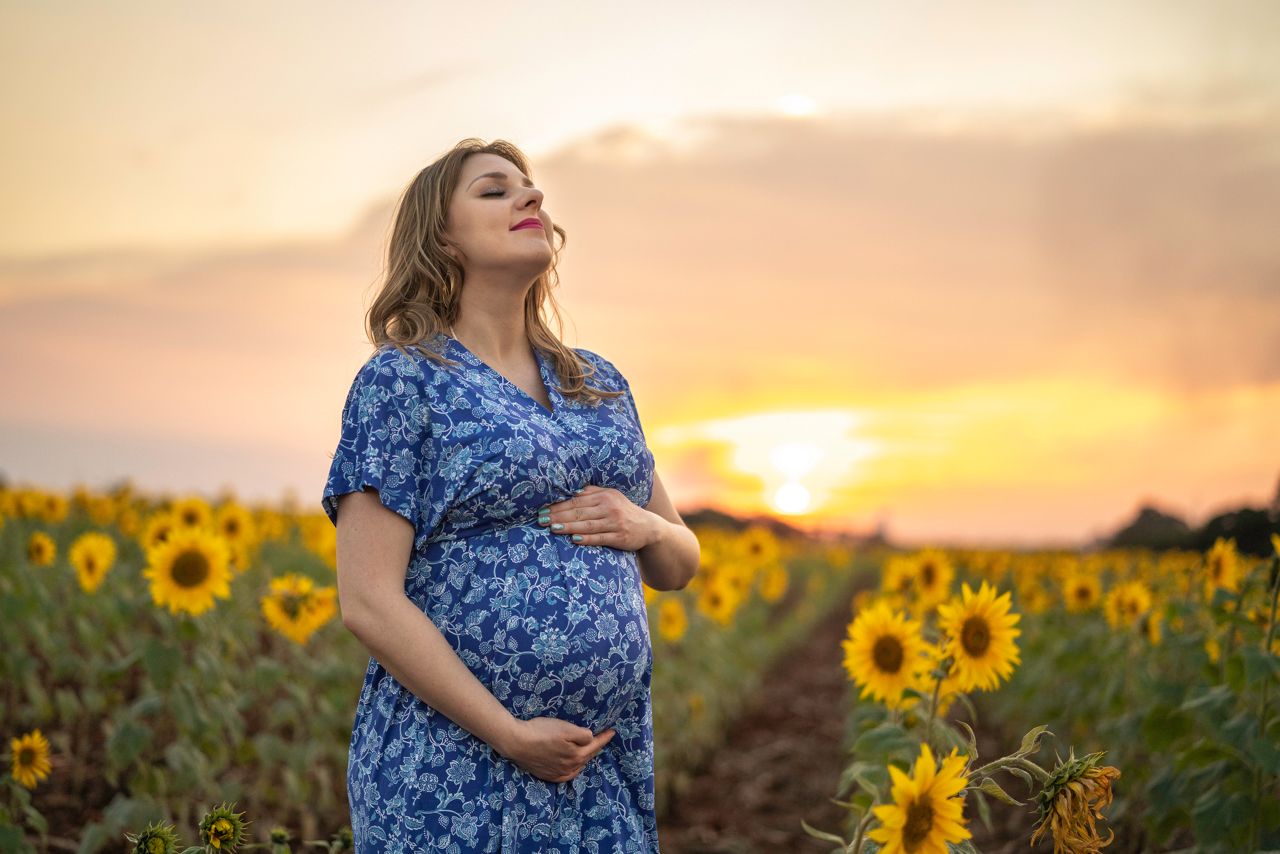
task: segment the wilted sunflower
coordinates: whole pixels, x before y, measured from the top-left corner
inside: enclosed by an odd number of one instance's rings
[[[766,567],[760,578],[760,590],[761,596],[764,601],[772,603],[777,601],[785,593],[788,582],[788,575],[784,566],[780,563],[774,563]]]
[[[197,528],[178,528],[172,529],[167,540],[147,553],[149,564],[142,573],[151,583],[150,588],[153,601],[160,606],[167,606],[172,613],[182,611],[196,616],[214,607],[215,597],[230,598],[229,548],[220,535]]]
[[[1108,592],[1104,604],[1104,608],[1109,625],[1114,628],[1132,628],[1139,617],[1146,613],[1151,608],[1151,593],[1145,584],[1140,581],[1130,581],[1118,585]]]
[[[905,614],[892,611],[886,603],[879,602],[859,614],[848,627],[846,639],[842,641],[844,667],[853,681],[862,686],[861,697],[883,702],[892,709],[901,705],[904,689],[915,685],[918,670],[928,665],[922,655],[925,650],[920,623]]]
[[[1216,589],[1221,588],[1234,592],[1239,589],[1240,579],[1240,563],[1234,538],[1228,539],[1218,537],[1206,557],[1206,573],[1204,585],[1206,599],[1212,599]]]
[[[1022,631],[1014,626],[1020,621],[1020,614],[1010,614],[1011,596],[1009,592],[1000,595],[984,580],[976,595],[966,583],[962,585],[962,598],[938,606],[939,629],[946,637],[944,651],[954,657],[955,663],[953,672],[962,692],[977,689],[993,690],[998,687],[999,679],[1010,677],[1015,664],[1021,663],[1015,639]]]
[[[30,732],[11,740],[12,768],[12,776],[21,785],[28,789],[34,789],[38,781],[47,778],[51,771],[51,764],[49,760],[50,747],[48,741],[38,728]]]
[[[74,541],[68,552],[68,559],[75,569],[78,582],[85,592],[91,593],[96,591],[114,563],[117,553],[117,549],[114,539],[105,533],[90,531],[82,534]]]
[[[1048,782],[1036,797],[1039,809],[1039,823],[1030,839],[1033,846],[1049,831],[1053,837],[1055,854],[1097,854],[1114,839],[1114,832],[1109,831],[1106,840],[1097,834],[1095,820],[1103,817],[1100,810],[1110,804],[1113,797],[1111,781],[1120,777],[1120,770],[1110,766],[1097,767],[1104,753],[1098,752],[1077,760],[1073,754],[1052,773]]]
[[[1062,592],[1064,603],[1068,611],[1075,612],[1084,612],[1097,607],[1101,598],[1101,586],[1098,576],[1081,571],[1071,573],[1066,576],[1062,585]]]
[[[966,759],[955,750],[938,765],[928,745],[923,743],[910,777],[891,764],[888,769],[892,780],[892,803],[874,807],[873,812],[880,825],[867,833],[869,838],[883,844],[880,854],[947,854],[947,844],[971,838],[963,814],[964,798],[955,796],[964,791],[969,779],[964,774]]]
[[[56,556],[56,544],[48,535],[40,531],[36,531],[31,534],[27,544],[27,553],[28,559],[34,566],[47,566],[52,564]]]
[[[679,599],[672,597],[667,597],[659,605],[658,625],[660,636],[667,641],[677,641],[685,634],[687,627],[687,615],[684,607]]]

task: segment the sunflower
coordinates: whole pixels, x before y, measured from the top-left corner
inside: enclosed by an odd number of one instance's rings
[[[1010,613],[1011,595],[1007,591],[999,597],[984,579],[976,595],[966,582],[962,588],[962,598],[938,606],[939,629],[946,637],[945,651],[955,658],[954,672],[961,691],[977,689],[995,690],[1001,678],[1008,678],[1021,659],[1014,640],[1022,631],[1015,627],[1022,615]]]
[[[881,590],[886,593],[907,596],[915,586],[914,576],[917,566],[915,562],[905,555],[892,555],[884,561],[882,573]]]
[[[1239,588],[1240,578],[1240,566],[1234,538],[1225,540],[1219,536],[1206,557],[1206,575],[1204,585],[1206,599],[1212,599],[1215,589],[1222,588],[1235,593]]]
[[[51,764],[49,760],[50,747],[48,741],[38,728],[30,732],[11,740],[12,764],[12,776],[21,785],[28,789],[34,789],[38,781],[48,777],[51,771]]]
[[[788,580],[788,575],[784,566],[778,562],[768,566],[761,575],[760,588],[761,597],[767,602],[776,602],[786,591]]]
[[[957,797],[966,787],[968,779],[964,773],[966,758],[954,750],[938,765],[928,745],[922,742],[920,754],[909,776],[894,766],[889,766],[893,803],[873,807],[873,812],[880,825],[866,834],[871,839],[882,843],[881,854],[947,854],[947,843],[959,842],[971,838],[963,812],[964,803],[963,796]]]
[[[68,559],[75,568],[79,585],[87,593],[95,592],[114,563],[118,551],[114,539],[105,533],[89,531],[83,534],[75,540],[69,550]]]
[[[685,634],[687,627],[687,615],[684,607],[679,599],[672,597],[666,597],[659,606],[658,624],[660,634],[663,639],[670,642],[678,640]]]
[[[643,596],[645,605],[648,606],[658,594],[658,591],[650,587],[642,581],[641,583],[643,592]]]
[[[36,531],[31,534],[27,544],[27,553],[28,559],[34,566],[47,566],[52,564],[56,556],[56,544],[48,535],[41,531]]]
[[[301,645],[305,645],[313,633],[331,619],[336,612],[336,587],[315,588],[311,579],[294,572],[271,580],[269,593],[260,600],[261,611],[271,627],[286,637]]]
[[[1270,538],[1276,556],[1280,558],[1280,533],[1271,533]]]
[[[178,527],[171,531],[167,540],[148,552],[149,564],[142,573],[150,582],[151,595],[156,605],[168,607],[175,614],[180,610],[196,616],[214,607],[215,597],[230,598],[229,546],[220,536],[203,529]]]
[[[892,611],[885,602],[880,602],[860,613],[847,628],[848,637],[842,642],[845,668],[852,680],[862,686],[861,697],[883,702],[892,709],[902,702],[903,689],[916,685],[917,672],[927,664],[923,656],[925,649],[920,623],[903,613]]]
[[[1076,571],[1067,574],[1062,584],[1062,592],[1064,603],[1068,611],[1075,612],[1084,612],[1097,607],[1101,598],[1101,591],[1100,582],[1097,576],[1080,571]]]
[[[1113,840],[1115,834],[1109,831],[1107,839],[1100,838],[1095,823],[1102,816],[1100,810],[1112,802],[1111,782],[1120,776],[1120,771],[1114,767],[1097,765],[1104,753],[1099,752],[1077,759],[1072,754],[1056,768],[1042,790],[1036,796],[1039,814],[1038,824],[1029,840],[1033,846],[1048,832],[1053,836],[1055,854],[1077,852],[1097,854]]]
[[[696,606],[700,612],[712,619],[722,626],[726,626],[731,622],[738,605],[737,597],[734,586],[725,579],[719,579],[704,587],[699,593]]]
[[[198,496],[193,496],[173,501],[170,511],[176,525],[182,528],[210,528],[213,523],[213,512],[208,503]]]
[[[915,558],[914,590],[920,610],[924,611],[945,600],[949,596],[954,575],[954,568],[944,552],[934,548],[923,549]]]
[[[781,551],[776,535],[766,527],[757,524],[749,527],[736,538],[733,544],[742,555],[747,563],[754,565],[766,565],[779,559]]]
[[[1104,604],[1104,608],[1109,625],[1114,629],[1132,627],[1137,619],[1151,608],[1151,593],[1144,583],[1135,580],[1119,584],[1108,592]]]

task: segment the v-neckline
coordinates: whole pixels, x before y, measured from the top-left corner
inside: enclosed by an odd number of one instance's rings
[[[532,348],[544,388],[551,405],[549,409],[518,385],[470,351],[461,341],[446,333],[441,332],[445,338],[454,343],[463,355],[480,367],[488,371],[501,382],[513,389],[548,417],[555,416],[559,409],[555,395],[554,384],[550,376],[550,368],[541,352],[536,347]]]

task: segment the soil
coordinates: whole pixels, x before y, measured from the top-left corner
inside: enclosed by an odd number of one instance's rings
[[[817,829],[841,835],[848,810],[832,803],[844,765],[842,753],[844,697],[850,687],[843,669],[841,644],[849,619],[846,608],[836,608],[808,637],[779,659],[770,669],[759,692],[727,731],[726,740],[704,767],[697,769],[687,793],[659,821],[659,843],[663,854],[753,854],[769,852],[829,852],[836,844],[809,836],[801,827],[801,819]]]

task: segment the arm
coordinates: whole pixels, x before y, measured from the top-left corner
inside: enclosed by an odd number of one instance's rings
[[[648,544],[637,550],[641,577],[648,586],[656,590],[670,590],[683,589],[692,580],[700,563],[700,546],[696,536],[685,524],[672,503],[655,470],[653,494],[645,509],[649,514],[651,524]]]
[[[520,723],[476,677],[431,620],[404,593],[404,581],[413,544],[414,528],[406,519],[383,506],[374,490],[344,494],[339,500],[337,535],[338,596],[343,623],[397,681],[426,703],[496,749],[508,758]]]

